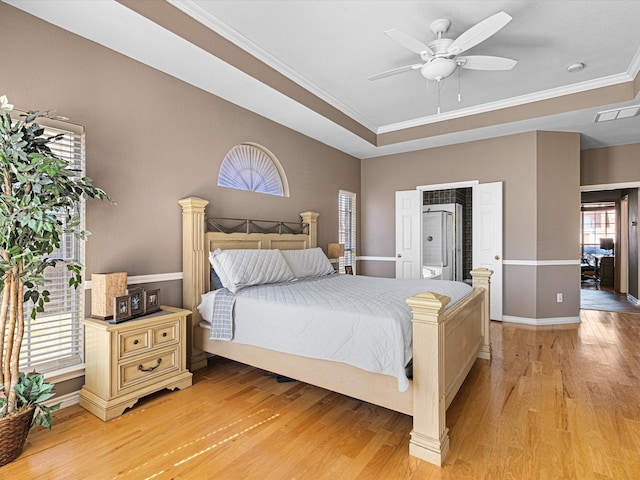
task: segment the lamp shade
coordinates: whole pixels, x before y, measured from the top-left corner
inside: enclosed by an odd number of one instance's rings
[[[329,243],[328,246],[328,257],[331,258],[338,258],[344,256],[345,248],[344,249],[344,244],[338,243]]]

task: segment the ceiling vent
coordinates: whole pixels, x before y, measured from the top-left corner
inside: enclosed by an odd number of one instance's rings
[[[640,113],[640,105],[632,106],[598,112],[594,120],[594,123],[602,122],[627,118],[630,118],[636,116]]]

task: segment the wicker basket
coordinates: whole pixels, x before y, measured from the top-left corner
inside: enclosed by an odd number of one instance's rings
[[[21,454],[29,432],[35,408],[31,407],[16,414],[13,414],[6,417],[0,418],[0,467],[13,461]]]

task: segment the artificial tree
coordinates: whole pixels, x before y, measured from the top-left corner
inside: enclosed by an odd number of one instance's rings
[[[51,427],[51,408],[41,404],[53,395],[52,385],[45,382],[41,375],[20,373],[19,357],[26,321],[35,321],[49,300],[49,293],[46,289],[45,270],[63,262],[71,273],[70,288],[77,288],[81,281],[82,265],[54,257],[63,237],[70,234],[81,240],[85,240],[89,232],[82,230],[78,207],[84,198],[110,199],[104,191],[92,185],[91,179],[81,176],[69,161],[58,157],[49,146],[63,135],[46,136],[44,128],[36,122],[43,117],[58,119],[50,112],[29,111],[12,117],[13,107],[3,95],[0,100],[0,290],[2,297],[0,312],[0,329],[4,341],[0,343],[0,419],[31,406],[35,407],[32,425]],[[25,303],[32,310],[25,313]]]

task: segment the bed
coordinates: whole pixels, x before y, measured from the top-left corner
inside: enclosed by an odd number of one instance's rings
[[[317,213],[308,211],[300,214],[304,233],[291,233],[279,227],[277,232],[262,233],[206,231],[206,200],[192,197],[180,200],[183,218],[183,307],[192,311],[187,348],[188,361],[192,370],[205,367],[208,355],[217,355],[308,383],[413,416],[413,427],[409,444],[409,454],[434,464],[442,465],[449,449],[449,439],[445,413],[477,358],[491,359],[489,331],[489,284],[491,271],[484,269],[472,270],[473,289],[451,306],[449,296],[433,292],[416,293],[405,300],[410,309],[412,342],[412,378],[405,389],[401,388],[398,376],[375,373],[341,362],[303,356],[244,343],[211,339],[211,330],[204,325],[198,306],[202,303],[202,295],[211,290],[210,281],[211,266],[209,259],[210,252],[221,250],[276,249],[281,251],[317,248]],[[345,281],[339,278],[331,281]]]

